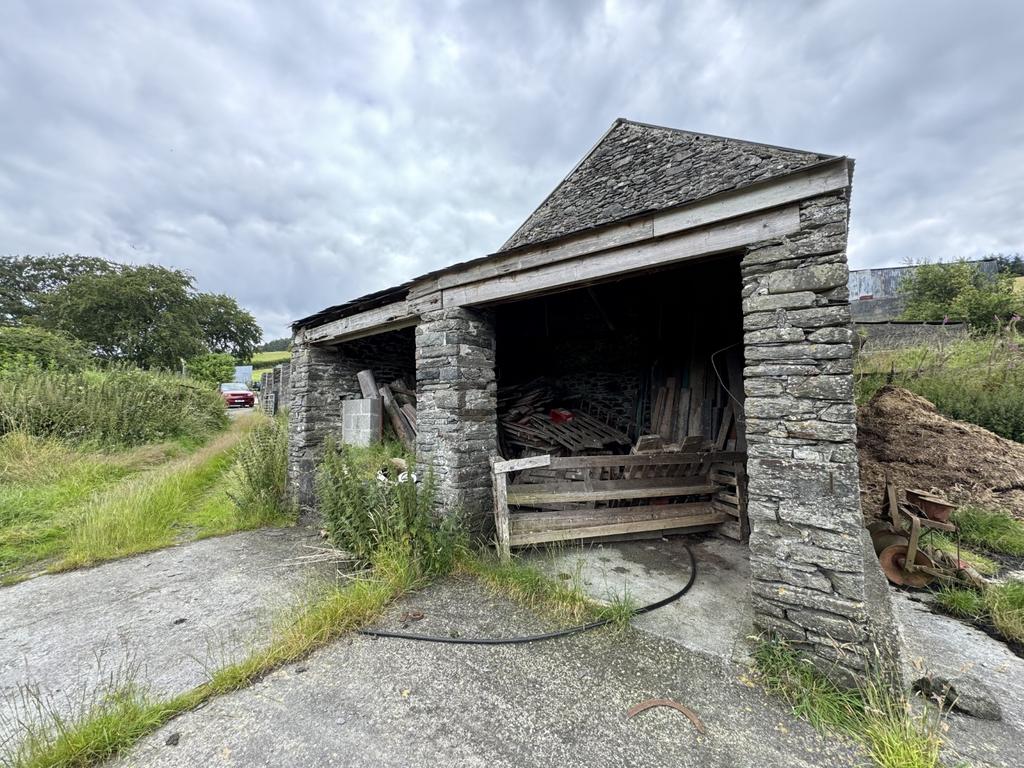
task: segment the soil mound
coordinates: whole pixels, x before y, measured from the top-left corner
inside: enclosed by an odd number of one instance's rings
[[[898,488],[920,488],[935,492],[956,502],[1002,507],[1018,519],[1024,519],[1024,444],[1002,438],[979,426],[945,417],[928,401],[902,388],[888,386],[881,389],[869,403],[859,408],[857,418],[863,515],[870,518],[879,513],[884,486],[884,468],[889,467]]]

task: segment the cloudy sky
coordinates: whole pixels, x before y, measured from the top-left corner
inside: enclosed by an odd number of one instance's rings
[[[257,316],[269,337],[283,335],[288,321],[443,265],[494,251],[617,117],[856,157],[850,260],[854,267],[898,264],[909,258],[948,258],[1024,250],[1024,7],[1018,2],[772,2],[630,1],[586,2],[386,2],[157,0],[4,0],[0,31],[0,254],[68,252],[188,268],[202,290],[231,293]]]

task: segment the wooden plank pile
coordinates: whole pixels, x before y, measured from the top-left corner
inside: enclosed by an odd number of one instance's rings
[[[400,378],[389,384],[378,386],[372,370],[364,370],[357,373],[357,378],[363,397],[369,399],[381,399],[390,424],[396,436],[408,450],[414,450],[417,432],[416,423],[416,393]]]
[[[580,407],[566,408],[559,407],[552,391],[544,381],[539,379],[525,385],[507,388],[498,399],[499,425],[503,453],[529,454],[538,452],[561,455],[575,455],[592,451],[605,452],[612,449],[623,450],[632,443],[629,435],[598,417],[602,410],[584,403]]]
[[[695,438],[702,438],[708,449],[721,450],[729,449],[744,450],[745,444],[741,423],[743,394],[742,383],[742,360],[737,352],[732,351],[715,359],[694,355],[684,378],[682,369],[653,381],[651,393],[649,431],[638,440],[638,445],[660,437],[660,448],[666,450],[686,450],[685,446],[692,446]]]

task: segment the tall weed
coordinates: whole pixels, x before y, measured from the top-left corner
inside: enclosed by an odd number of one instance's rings
[[[332,543],[365,564],[372,564],[383,551],[401,550],[418,570],[421,577],[432,577],[451,571],[464,545],[461,521],[457,513],[436,514],[436,490],[432,474],[413,483],[409,477],[402,481],[395,461],[401,451],[394,446],[385,444],[367,448],[332,444],[326,449],[316,477],[317,502],[324,518],[328,536]]]
[[[110,447],[122,447],[177,438],[203,437],[226,426],[227,421],[222,400],[217,392],[176,376],[132,369],[92,370],[77,372],[45,371],[34,366],[0,370],[0,435],[17,430],[38,437],[55,437],[71,443]]]
[[[232,488],[228,493],[235,507],[239,523],[245,527],[276,523],[294,517],[295,511],[287,485],[287,454],[288,438],[286,422],[280,418],[269,419],[258,417],[259,421],[243,440],[236,452],[235,464],[232,469]]]

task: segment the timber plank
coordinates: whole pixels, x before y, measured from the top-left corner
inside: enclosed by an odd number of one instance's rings
[[[637,483],[646,481],[599,481],[588,484],[599,488],[592,490],[539,490],[548,484],[532,484],[519,491],[519,486],[513,486],[508,495],[509,504],[521,505],[596,501],[622,499],[637,499],[711,494],[719,490],[720,486],[712,484],[681,485],[677,483],[666,483],[661,479],[646,487],[628,486],[623,488],[624,483]]]
[[[719,524],[729,520],[727,516],[719,512],[708,512],[708,513],[689,516],[583,527],[558,531],[543,531],[510,535],[510,545],[515,546],[632,533],[646,531],[681,529]]]

